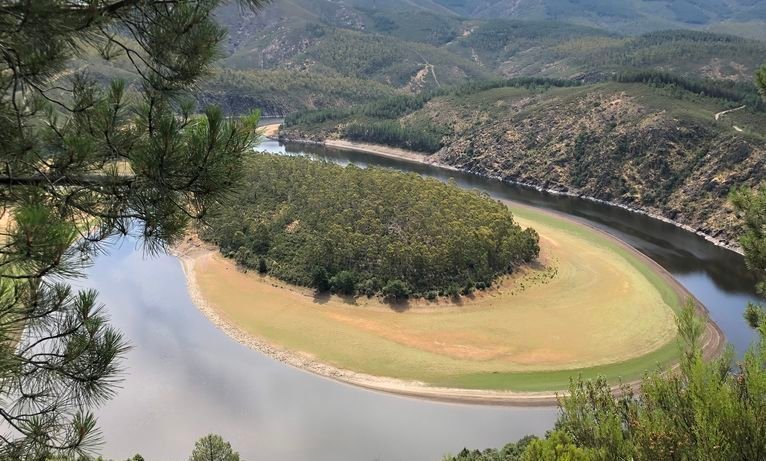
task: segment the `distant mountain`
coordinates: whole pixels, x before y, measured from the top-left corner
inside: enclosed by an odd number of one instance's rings
[[[430,9],[432,2],[459,15],[476,18],[505,18],[564,21],[600,27],[613,31],[631,34],[674,28],[693,28],[735,33],[754,38],[766,38],[766,32],[763,27],[766,20],[766,2],[758,0],[435,0],[418,2],[420,7]]]
[[[503,4],[515,5],[506,16],[547,18],[546,14],[532,14],[534,5],[564,5],[567,1],[549,2],[541,0],[492,1],[430,0],[387,1],[363,0],[277,0],[260,14],[244,13],[233,7],[221,10],[219,19],[229,27],[228,54],[221,65],[242,70],[265,69],[284,69],[321,75],[373,80],[409,91],[416,91],[483,78],[540,75],[554,77],[592,79],[628,68],[652,68],[698,77],[750,81],[755,70],[766,58],[766,43],[725,34],[686,30],[651,32],[636,36],[626,36],[601,28],[543,19],[496,19],[504,14],[499,11],[494,19],[469,19],[459,14],[479,16]],[[603,4],[619,4],[642,5],[648,2],[615,0]],[[577,0],[588,6],[597,0]],[[668,2],[653,1],[657,6]],[[612,11],[605,7],[598,11]]]
[[[599,82],[625,70],[657,69],[687,77],[751,82],[753,74],[766,58],[766,43],[726,34],[684,29],[625,35],[619,17],[631,16],[641,23],[651,11],[655,17],[677,2],[634,0],[277,0],[257,13],[239,8],[234,1],[216,12],[217,20],[230,30],[213,80],[202,84],[197,96],[202,104],[215,103],[234,113],[258,107],[273,115],[307,109],[343,107],[390,95],[395,92],[412,94],[479,80],[525,76],[539,76]],[[703,28],[732,26],[735,16],[749,12],[748,19],[759,22],[759,2],[740,0],[694,0],[706,9],[718,3],[722,12],[705,25],[663,20],[662,25]],[[93,77],[106,80],[117,77],[131,81],[130,65],[124,61],[102,62],[95,54],[79,58],[72,64],[79,69],[87,68]],[[655,10],[643,8],[651,3]]]

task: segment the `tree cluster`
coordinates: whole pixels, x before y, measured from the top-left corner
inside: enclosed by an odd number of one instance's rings
[[[218,207],[211,213],[208,226],[202,230],[201,237],[217,244],[224,255],[230,256],[243,266],[264,272],[291,283],[351,295],[381,295],[393,299],[417,296],[457,295],[490,286],[498,277],[537,257],[539,250],[537,233],[516,224],[508,207],[477,193],[416,175],[375,168],[365,169],[314,161],[307,158],[283,157],[262,154],[248,160],[244,169],[244,186],[232,205]]]
[[[438,127],[430,123],[404,124],[394,120],[359,123],[351,123],[344,128],[344,137],[350,140],[374,143],[401,148],[418,152],[435,153],[442,147],[442,139],[445,133]]]

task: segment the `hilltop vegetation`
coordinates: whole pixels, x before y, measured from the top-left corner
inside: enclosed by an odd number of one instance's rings
[[[443,91],[400,113],[393,112],[372,117],[363,111],[332,112],[332,117],[313,120],[310,113],[288,118],[282,133],[284,137],[320,139],[346,137],[346,127],[359,123],[395,123],[410,127],[426,126],[433,132],[443,133],[432,159],[467,171],[535,185],[543,188],[596,197],[667,217],[724,240],[731,240],[736,222],[726,206],[726,197],[734,185],[755,185],[766,177],[766,147],[759,130],[766,122],[755,92],[748,87],[682,79],[663,73],[625,73],[617,78],[624,81],[566,87],[565,81],[538,80],[529,85],[511,85],[515,80],[486,86],[472,85],[461,91]],[[748,104],[746,108],[715,119],[715,113]],[[365,140],[381,142],[385,139],[371,137]]]
[[[437,124],[423,118],[407,117],[405,121],[399,119],[423,108],[432,98],[450,96],[462,97],[496,88],[525,88],[531,91],[543,90],[553,87],[570,87],[580,85],[577,81],[540,78],[515,78],[506,80],[490,80],[466,84],[457,87],[429,92],[413,96],[401,95],[380,99],[374,102],[349,108],[327,109],[295,113],[285,118],[283,133],[285,137],[297,139],[322,139],[328,136],[337,136],[352,140],[387,145],[425,153],[435,153],[444,146],[443,141],[451,132],[450,126]]]
[[[459,38],[449,45],[448,49],[464,56],[473,56],[476,62],[505,76],[533,75],[591,80],[603,78],[617,72],[652,69],[672,72],[685,77],[719,79],[751,82],[753,73],[763,61],[766,51],[766,43],[729,35],[683,30],[661,31],[633,37],[624,37],[598,29],[553,22],[505,21],[496,20],[478,24],[472,29],[470,34]]]
[[[419,176],[380,169],[361,169],[313,161],[309,159],[277,157],[263,154],[250,158],[244,171],[243,191],[233,200],[238,206],[221,206],[212,213],[209,227],[202,232],[202,237],[217,244],[223,253],[245,267],[269,274],[291,283],[344,294],[382,295],[389,297],[455,295],[490,286],[496,278],[537,257],[539,250],[537,233],[516,224],[509,208],[484,196]]]

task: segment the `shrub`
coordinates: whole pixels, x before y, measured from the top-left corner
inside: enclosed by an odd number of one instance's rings
[[[339,272],[331,278],[330,284],[333,291],[340,294],[351,295],[355,293],[356,279],[356,275],[351,271],[344,270],[344,271]]]
[[[410,294],[410,290],[408,286],[404,281],[397,279],[393,279],[388,282],[383,288],[382,293],[385,299],[391,301],[399,301],[407,298]]]
[[[331,286],[328,274],[325,268],[320,266],[315,268],[312,273],[312,285],[317,291],[322,292],[326,292],[330,290]]]

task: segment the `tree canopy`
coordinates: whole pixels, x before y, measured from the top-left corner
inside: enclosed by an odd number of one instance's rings
[[[187,223],[200,217],[236,183],[243,153],[254,143],[257,115],[227,122],[220,111],[210,107],[196,117],[189,96],[195,84],[206,74],[225,32],[213,20],[212,13],[222,0],[9,0],[0,2],[0,195],[3,227],[0,231],[0,419],[0,457],[10,459],[45,459],[60,453],[79,453],[99,442],[96,421],[89,409],[113,395],[127,344],[121,334],[110,326],[94,291],[74,291],[65,280],[82,274],[90,257],[105,250],[110,237],[133,235],[142,240],[149,252],[161,250],[181,235]],[[138,77],[130,87],[120,80],[104,84],[67,67],[71,57],[95,48],[105,60],[126,55]],[[258,7],[261,0],[240,0],[242,7]]]
[[[219,435],[214,434],[210,434],[203,437],[196,442],[194,449],[188,461],[240,461],[239,453],[233,450],[230,443],[226,441]]]
[[[411,294],[426,296],[463,292],[491,285],[496,278],[537,257],[539,250],[537,233],[516,224],[508,207],[483,195],[416,175],[377,168],[362,169],[295,157],[282,157],[263,154],[248,159],[245,165],[242,191],[233,201],[238,205],[217,207],[212,211],[202,237],[217,244],[223,253],[246,267],[258,269],[291,283],[346,294],[383,294],[390,299],[401,299]]]

